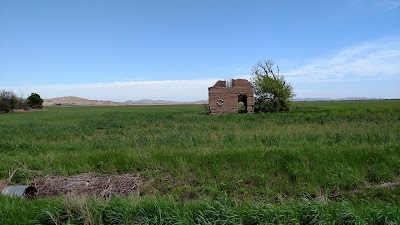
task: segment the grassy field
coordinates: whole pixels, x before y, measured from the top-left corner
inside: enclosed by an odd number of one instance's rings
[[[290,112],[271,114],[205,115],[205,105],[101,107],[49,107],[43,112],[17,113],[0,115],[0,179],[8,178],[17,168],[11,182],[24,184],[29,180],[47,175],[72,175],[88,172],[103,174],[138,173],[146,182],[138,197],[102,199],[48,198],[30,201],[0,196],[0,224],[60,224],[64,223],[81,224],[129,224],[133,223],[154,224],[185,224],[190,223],[213,224],[238,224],[281,223],[301,224],[318,223],[369,223],[374,224],[399,223],[400,219],[400,100],[382,101],[311,102],[293,104]]]

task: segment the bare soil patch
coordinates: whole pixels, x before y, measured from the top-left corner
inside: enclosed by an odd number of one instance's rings
[[[385,182],[375,185],[371,184],[367,182],[364,183],[364,186],[367,191],[373,189],[373,188],[380,189],[392,189],[398,187],[396,186],[400,186],[400,179],[396,177],[395,181],[391,182]],[[316,200],[322,202],[329,200],[335,199],[343,195],[344,194],[343,192],[333,191],[327,196],[322,195],[324,194],[320,194],[314,198]],[[359,189],[355,189],[351,191],[348,191],[348,193],[352,194],[356,194],[360,192],[360,190]]]
[[[23,109],[15,109],[14,112],[21,113],[36,112],[42,112],[46,111],[45,109],[31,108],[27,110]]]
[[[8,179],[0,179],[0,194],[1,192],[3,189],[3,188],[7,186],[9,182]]]
[[[135,195],[139,195],[140,190],[144,183],[144,179],[136,174],[103,175],[97,175],[93,173],[86,173],[73,176],[52,176],[35,179],[33,182],[29,183],[37,188],[37,197],[55,196],[64,195],[90,196],[103,197],[110,197],[116,195],[122,196]]]

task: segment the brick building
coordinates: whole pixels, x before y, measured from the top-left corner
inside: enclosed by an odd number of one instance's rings
[[[208,87],[209,97],[209,110],[210,114],[232,114],[240,112],[247,113],[254,113],[254,92],[253,87],[250,82],[244,79],[234,79],[225,81],[220,80],[212,87]]]

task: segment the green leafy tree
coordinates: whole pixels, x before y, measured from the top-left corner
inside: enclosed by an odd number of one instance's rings
[[[252,77],[252,83],[254,87],[255,97],[255,112],[270,112],[289,111],[289,105],[290,101],[295,95],[295,94],[291,85],[285,81],[284,76],[279,74],[279,67],[277,66],[274,72],[274,62],[271,60],[263,60],[254,65],[251,73]]]
[[[42,107],[43,99],[36,93],[32,93],[27,99],[27,104],[29,107],[36,108],[40,108],[40,110],[43,106]]]

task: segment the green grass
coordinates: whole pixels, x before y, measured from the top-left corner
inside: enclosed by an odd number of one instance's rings
[[[382,101],[310,102],[293,104],[290,112],[270,114],[205,115],[205,105],[103,107],[49,107],[43,112],[17,113],[0,115],[0,178],[7,178],[11,172],[18,168],[12,180],[15,183],[25,183],[35,176],[56,175],[70,175],[88,172],[111,174],[130,172],[138,173],[146,179],[146,185],[141,192],[142,197],[156,200],[140,200],[131,210],[150,205],[157,207],[156,201],[172,204],[176,213],[187,213],[204,212],[204,203],[217,204],[222,196],[239,204],[230,208],[242,219],[241,205],[264,213],[268,211],[285,214],[286,206],[293,210],[294,223],[301,223],[299,213],[309,205],[319,212],[327,207],[333,210],[327,221],[339,221],[341,207],[356,211],[359,218],[370,218],[375,212],[366,211],[365,207],[379,208],[383,204],[397,219],[399,215],[400,189],[398,184],[391,188],[380,188],[375,186],[385,182],[397,182],[400,178],[400,100]],[[37,206],[37,216],[43,212],[40,204],[56,204],[54,200],[38,200],[27,202],[2,197],[0,203],[11,202],[13,209]],[[99,201],[95,202],[97,208],[111,203]],[[127,208],[131,207],[126,200],[120,199]],[[314,199],[324,199],[327,203],[318,203]],[[62,203],[57,203],[62,211]],[[235,223],[252,224],[241,221]],[[387,213],[379,210],[375,213]]]
[[[362,202],[356,205],[346,201],[322,203],[311,201],[289,202],[274,204],[263,202],[237,202],[222,198],[212,202],[204,201],[194,201],[187,203],[175,202],[170,200],[149,198],[114,198],[105,200],[93,199],[84,199],[76,197],[70,197],[62,199],[43,199],[31,201],[1,197],[0,211],[7,212],[0,215],[0,223],[5,224],[244,224],[248,225],[255,224],[398,224],[400,217],[398,203],[386,203],[381,201],[369,202]]]

